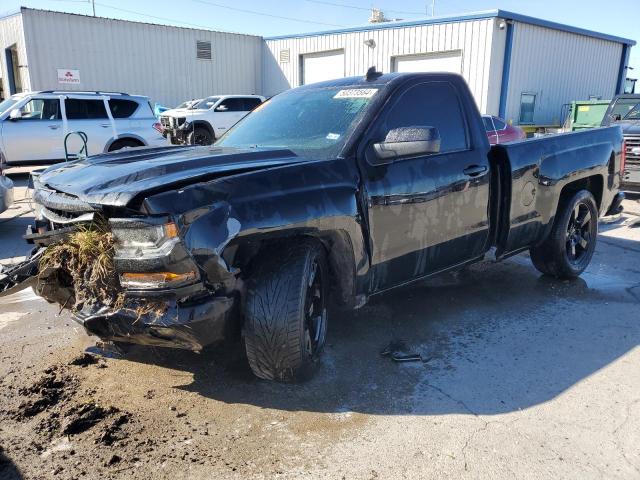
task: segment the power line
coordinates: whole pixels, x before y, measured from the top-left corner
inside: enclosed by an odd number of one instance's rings
[[[367,11],[372,10],[369,8],[353,5],[346,4],[327,1],[321,0],[304,0],[311,3],[312,3],[352,9]],[[423,12],[413,12],[397,10],[387,9],[381,9],[387,12],[410,15],[418,15],[423,16],[426,14]]]
[[[125,9],[97,2],[94,3],[97,5],[106,8],[131,14],[138,15],[175,24],[176,23],[193,27],[200,29],[208,30],[212,30],[212,26],[207,26],[185,22],[179,21],[172,19],[150,15],[146,13]]]
[[[304,23],[322,25],[326,26],[341,27],[345,27],[345,25],[321,22],[309,20],[298,18],[275,15],[263,12],[233,7],[208,1],[202,0],[191,0],[198,3],[199,3],[208,5],[239,12],[244,13],[255,15],[292,21]]]

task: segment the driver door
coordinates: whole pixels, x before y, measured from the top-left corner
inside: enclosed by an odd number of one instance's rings
[[[64,150],[63,145],[64,135],[59,98],[33,98],[20,108],[21,117],[13,120],[7,117],[2,123],[2,139],[8,163],[50,160],[59,160],[64,158]]]
[[[245,116],[247,112],[245,109],[245,103],[243,98],[237,97],[232,97],[224,100],[215,107],[215,122],[213,126],[214,128],[216,138],[218,138]]]
[[[430,126],[438,129],[441,141],[440,152],[397,159],[386,165],[373,165],[363,162],[368,200],[368,218],[373,271],[371,291],[384,290],[467,261],[483,254],[488,239],[489,179],[488,148],[485,141],[482,147],[472,148],[470,136],[458,91],[451,83],[444,81],[430,81],[411,85],[398,95],[397,100],[387,107],[373,126],[372,143],[382,142],[390,130],[401,127]]]

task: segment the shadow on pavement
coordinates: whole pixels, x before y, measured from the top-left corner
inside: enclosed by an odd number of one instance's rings
[[[176,387],[227,403],[252,405],[289,411],[334,412],[350,411],[371,414],[498,414],[526,408],[548,401],[622,356],[640,344],[640,326],[636,320],[640,299],[640,271],[636,271],[640,254],[640,242],[607,237],[605,241],[614,246],[594,257],[594,263],[583,279],[561,281],[539,275],[531,266],[527,257],[521,256],[500,264],[481,264],[458,273],[442,275],[412,288],[406,288],[377,297],[359,311],[333,316],[325,354],[317,375],[311,381],[298,385],[273,384],[255,379],[239,354],[240,347],[198,354],[163,349],[133,348],[126,360],[155,364],[192,373],[191,384]],[[410,350],[421,355],[426,362],[399,364],[381,356],[380,352],[391,340],[403,340]],[[625,249],[629,250],[628,269],[612,267]]]
[[[0,446],[0,480],[21,480],[23,477],[18,469],[12,461],[2,451]]]

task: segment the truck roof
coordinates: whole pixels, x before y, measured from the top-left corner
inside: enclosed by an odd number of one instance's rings
[[[454,73],[444,72],[414,73],[397,72],[389,73],[371,72],[371,68],[367,75],[348,77],[315,83],[302,86],[297,88],[304,89],[348,86],[365,88],[368,86],[375,85],[379,86],[384,85],[388,85],[411,78],[417,77],[426,79],[430,78],[440,80],[448,79],[456,82],[464,80],[462,76]]]

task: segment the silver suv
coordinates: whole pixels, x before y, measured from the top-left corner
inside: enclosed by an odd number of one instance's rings
[[[53,91],[19,93],[0,103],[0,156],[10,165],[49,161],[57,161],[65,159],[64,139],[69,132],[82,131],[88,136],[87,149],[89,155],[113,151],[126,147],[153,146],[167,145],[167,141],[161,135],[161,127],[154,114],[148,98],[120,93]],[[77,152],[80,141],[76,138],[71,146]]]

